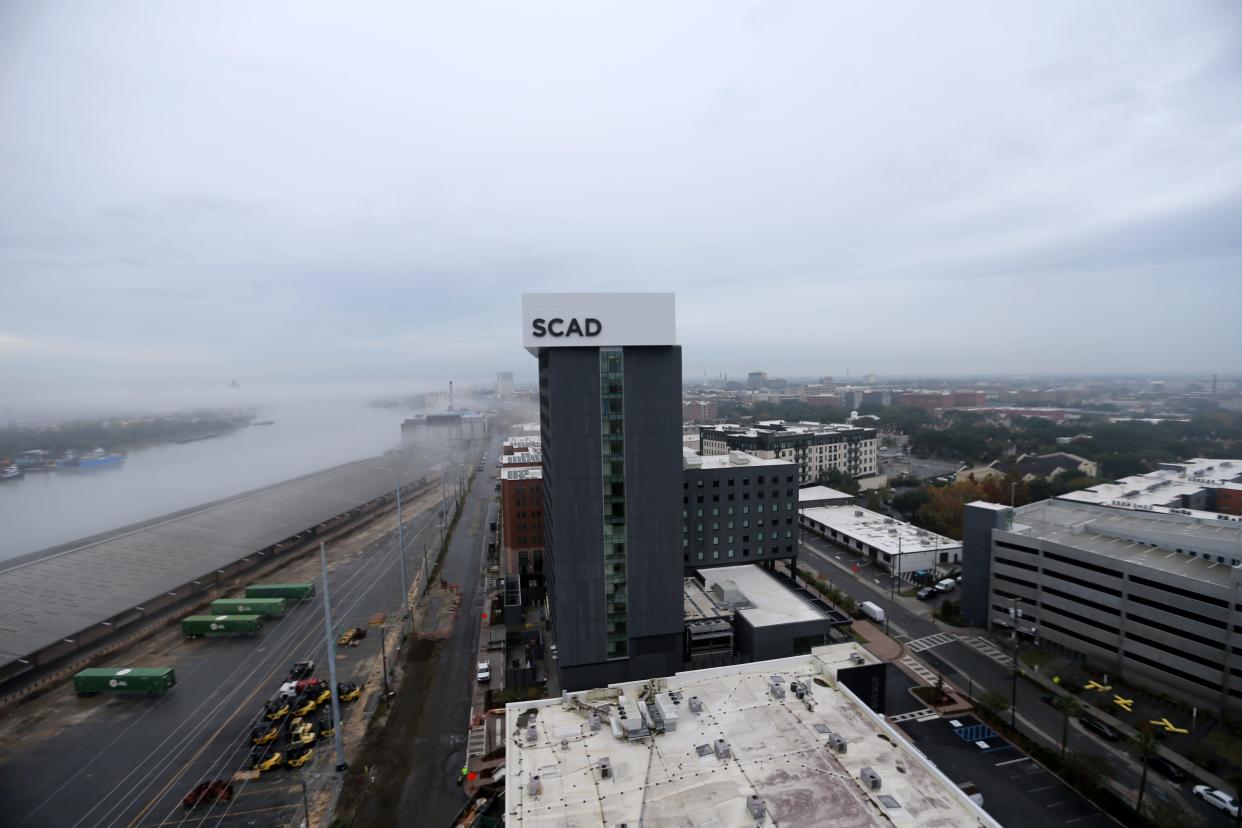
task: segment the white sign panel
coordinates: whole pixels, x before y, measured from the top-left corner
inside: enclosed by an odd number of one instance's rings
[[[532,354],[549,347],[593,347],[676,344],[675,325],[675,297],[673,293],[551,293],[547,294],[523,294],[522,303],[523,344]]]

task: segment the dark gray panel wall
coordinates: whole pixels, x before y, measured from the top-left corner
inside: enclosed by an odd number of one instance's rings
[[[603,605],[603,505],[601,481],[599,351],[592,348],[561,348],[547,350],[541,363],[541,392],[543,396],[543,448],[546,560],[560,666],[564,667],[604,660],[606,638]]]
[[[977,627],[990,628],[989,598],[991,574],[992,529],[1006,527],[1010,520],[1010,509],[1002,510],[967,504],[964,512],[961,607],[963,616],[968,623]]]
[[[682,569],[680,557],[682,468],[681,411],[681,356],[680,347],[637,347],[625,349],[625,401],[626,495],[629,593],[629,626],[631,638],[682,634]],[[640,644],[636,655],[647,649]]]
[[[543,418],[546,554],[562,687],[580,689],[631,679],[669,675],[681,669],[682,633],[681,494],[681,356],[679,347],[632,347],[624,349],[625,401],[625,454],[629,659],[606,662],[606,623],[604,602],[603,505],[601,476],[599,350],[592,348],[548,349],[541,361],[541,401]]]

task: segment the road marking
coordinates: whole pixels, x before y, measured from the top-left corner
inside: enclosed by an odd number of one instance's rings
[[[934,684],[938,678],[934,673],[911,655],[906,655],[899,662],[929,685]]]
[[[1066,820],[1066,824],[1070,824],[1088,819],[1092,819],[1098,815],[1098,812],[1092,812],[1092,813],[1082,816]]]
[[[1001,767],[1013,764],[1022,762],[1029,761],[1030,757],[1025,756],[1020,758],[1011,760],[1007,760],[1003,762],[996,763],[995,767]]]
[[[907,646],[910,651],[916,653],[957,640],[955,637],[947,633],[937,633],[907,642]]]
[[[958,640],[1004,667],[1012,667],[1013,659],[987,640],[976,636],[964,636]]]
[[[1049,785],[1033,789],[1028,789],[1028,793],[1034,793],[1048,790],[1057,788],[1057,785]]]
[[[1075,799],[1064,800],[1060,802],[1050,804],[1045,807],[1052,808],[1059,807],[1063,805],[1076,803],[1080,801],[1078,798],[1073,798]]]

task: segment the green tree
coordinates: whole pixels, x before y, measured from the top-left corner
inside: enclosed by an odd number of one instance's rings
[[[939,487],[929,489],[927,502],[919,509],[918,516],[923,525],[947,537],[958,539],[962,538],[962,528],[965,504],[984,498],[980,485],[970,480],[966,480]]]
[[[879,493],[875,490],[868,490],[866,497],[866,508],[874,512],[883,513],[884,509]]]
[[[852,495],[857,495],[860,490],[859,483],[840,469],[833,468],[821,472],[818,478],[819,483]]]

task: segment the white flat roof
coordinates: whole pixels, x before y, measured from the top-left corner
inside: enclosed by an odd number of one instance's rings
[[[1179,498],[1183,496],[1191,497],[1209,488],[1220,488],[1242,490],[1242,484],[1234,479],[1242,474],[1242,460],[1195,458],[1191,460],[1168,464],[1179,468],[1164,468],[1148,473],[1126,477],[1115,481],[1060,495],[1057,499],[1128,509],[1182,514],[1205,520],[1217,520],[1217,513],[1203,510],[1181,508]]]
[[[851,655],[869,664],[877,661],[854,642],[817,648],[810,654],[791,658],[679,673],[672,677],[621,684],[553,699],[512,703],[506,706],[505,823],[512,828],[637,825],[685,828],[753,828],[757,825],[838,826],[845,828],[999,828],[999,824],[980,809],[900,733],[835,681],[839,669],[854,666]],[[623,738],[625,723],[643,719],[649,708],[638,696],[645,688],[671,728],[634,741]],[[870,768],[881,778],[879,791],[864,786],[860,780],[863,768]],[[746,805],[753,794],[762,802],[767,815],[755,818]],[[810,705],[789,689],[794,680],[810,689]],[[840,754],[829,747],[829,733],[843,738],[847,751]],[[773,676],[778,676],[786,693],[778,699],[768,690]],[[723,738],[729,752],[719,757],[714,747]],[[592,732],[590,713],[599,715],[601,727]],[[698,713],[690,710],[692,697],[702,706]],[[608,776],[601,774],[601,760],[607,760]],[[538,793],[532,791],[531,782],[538,775]],[[628,710],[624,721],[617,710]]]
[[[755,627],[787,624],[828,619],[826,615],[758,566],[753,564],[708,568],[697,570],[709,594],[715,584],[735,586],[752,606],[735,610]]]
[[[830,434],[854,431],[867,428],[851,424],[807,422],[805,421],[793,422],[778,420],[758,421],[752,426],[743,426],[739,424],[722,424],[700,427],[712,431],[736,433],[751,436],[757,436],[759,432],[770,433],[803,434]]]
[[[854,496],[848,493],[833,489],[829,487],[820,485],[816,485],[800,489],[798,497],[799,502],[803,502],[832,499],[852,499]]]
[[[700,455],[691,448],[683,446],[683,468],[716,469],[730,467],[738,468],[764,466],[787,466],[792,472],[798,465],[789,460],[762,458],[748,452],[732,451],[727,454],[717,455]]]
[[[801,514],[812,520],[871,546],[888,555],[920,553],[928,551],[956,549],[962,546],[961,541],[954,540],[920,528],[909,523],[885,516],[857,506],[826,506],[803,509]]]
[[[507,481],[516,481],[542,479],[542,467],[534,466],[536,467],[525,467],[506,469],[501,469],[501,479]]]

